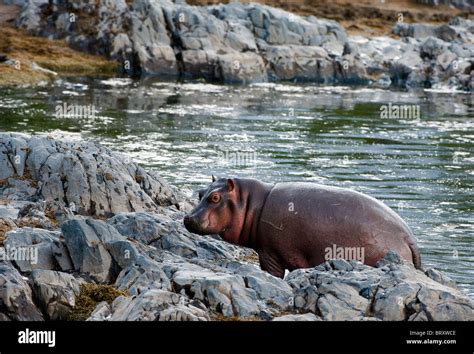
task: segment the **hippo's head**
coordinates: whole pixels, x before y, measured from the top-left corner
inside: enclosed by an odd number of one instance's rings
[[[213,182],[207,189],[199,190],[199,203],[195,209],[189,214],[184,217],[184,225],[188,231],[201,235],[218,234],[225,240],[232,243],[238,243],[238,240],[244,219],[244,213],[239,206],[239,197],[236,182],[232,179],[223,178],[216,180],[213,177]]]

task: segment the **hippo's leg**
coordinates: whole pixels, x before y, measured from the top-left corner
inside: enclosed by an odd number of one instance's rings
[[[285,268],[273,257],[267,253],[263,252],[259,253],[259,260],[262,271],[263,270],[268,272],[274,276],[281,278],[283,278],[285,273]]]

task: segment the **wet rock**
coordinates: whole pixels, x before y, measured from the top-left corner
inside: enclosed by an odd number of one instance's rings
[[[32,292],[27,282],[15,268],[10,264],[2,262],[4,263],[0,263],[0,310],[4,320],[5,319],[20,321],[40,321],[44,319],[41,313],[36,307],[33,301]]]
[[[242,53],[236,54],[232,53],[219,56],[217,70],[219,74],[218,78],[227,83],[238,83],[261,82],[266,80],[267,75],[263,59],[259,55],[252,53]]]
[[[80,293],[80,283],[72,275],[65,273],[47,270],[37,270],[39,269],[33,271],[31,275],[33,290],[35,296],[44,312],[47,314],[50,320],[65,320],[74,307],[76,298]]]
[[[267,49],[267,59],[271,68],[270,76],[287,80],[297,79],[329,82],[333,79],[334,71],[332,60],[326,50],[320,47],[290,46],[269,46]]]
[[[391,251],[388,251],[383,258],[376,263],[376,267],[379,268],[386,266],[398,264],[409,264],[395,252]]]
[[[29,5],[23,10],[24,14],[18,21],[18,26],[27,27],[31,33],[42,34],[47,33],[55,38],[65,38],[73,47],[107,55],[123,63],[128,63],[131,67],[129,72],[167,76],[181,76],[233,83],[264,81],[268,79],[266,48],[270,46],[285,46],[292,52],[292,46],[305,47],[310,51],[315,48],[319,48],[334,56],[341,56],[347,36],[343,28],[337,22],[311,17],[305,18],[272,7],[256,4],[239,4],[235,3],[205,7],[196,7],[164,0],[150,0],[137,2],[129,6],[122,0],[115,3],[100,3],[98,12],[99,16],[94,19],[97,33],[86,35],[60,20],[67,17],[67,13],[59,13],[55,22],[50,17],[42,18],[40,9]],[[307,55],[294,54],[304,65],[296,66],[296,76],[302,77],[305,72],[311,72],[314,65]],[[87,4],[76,5],[78,12],[85,11]],[[33,18],[32,13],[42,20],[37,21]],[[269,74],[278,78],[275,72]]]

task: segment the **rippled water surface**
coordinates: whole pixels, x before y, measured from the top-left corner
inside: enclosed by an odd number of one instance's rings
[[[0,89],[0,131],[40,132],[55,135],[65,134],[87,140],[96,140],[137,160],[146,167],[158,170],[171,183],[189,192],[210,182],[210,175],[252,177],[271,182],[305,180],[354,189],[371,195],[382,200],[397,211],[408,223],[418,239],[424,265],[441,269],[458,282],[463,290],[474,298],[474,113],[473,94],[436,91],[400,92],[364,88],[285,84],[259,84],[247,86],[223,86],[198,83],[179,84],[150,81],[135,82],[124,79],[82,79],[71,81],[59,81],[53,86],[17,89]],[[380,119],[380,106],[389,104],[420,105],[420,118]],[[97,114],[93,118],[77,119],[54,117],[56,106],[63,104],[94,105]]]

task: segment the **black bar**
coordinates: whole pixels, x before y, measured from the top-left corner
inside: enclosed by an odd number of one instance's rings
[[[431,352],[457,352],[474,353],[474,322],[302,322],[119,322],[2,322],[0,326],[0,352],[85,352],[130,352],[135,353],[147,351],[160,352],[220,352],[333,352]],[[18,344],[19,332],[27,329],[39,331],[55,331],[55,347],[50,347],[46,344]],[[407,344],[407,340],[455,340],[457,344]],[[425,332],[425,336],[410,335],[410,331],[415,332]]]

